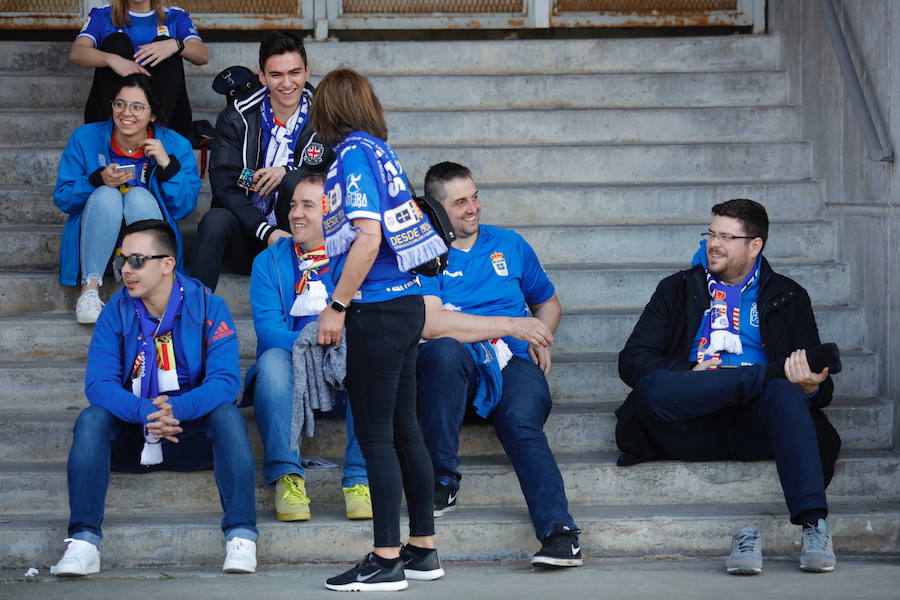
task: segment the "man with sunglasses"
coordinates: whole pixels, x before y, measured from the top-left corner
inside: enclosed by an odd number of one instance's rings
[[[125,288],[113,296],[99,316],[89,349],[84,392],[90,404],[77,418],[67,466],[70,514],[66,552],[54,569],[57,576],[81,576],[99,572],[101,532],[110,469],[132,473],[213,469],[224,512],[221,525],[226,538],[226,556],[223,571],[251,574],[256,568],[255,543],[258,533],[256,527],[254,464],[245,422],[235,403],[240,387],[238,339],[226,304],[197,281],[175,272],[177,247],[173,229],[163,220],[141,220],[129,225],[123,230],[122,254],[114,260],[121,273]],[[166,514],[163,505],[155,512],[160,518]],[[135,498],[138,505],[147,501]]]
[[[713,219],[690,268],[661,280],[619,356],[619,374],[633,390],[617,412],[616,441],[622,452],[620,467],[650,460],[668,459],[687,461],[724,460],[758,461],[774,458],[792,523],[802,526],[800,569],[823,573],[834,569],[835,559],[828,525],[825,489],[832,476],[841,440],[820,409],[831,402],[834,387],[830,377],[842,368],[836,345],[821,344],[809,296],[797,282],[774,272],[762,253],[768,237],[768,218],[764,207],[749,199],[733,199],[712,207]],[[762,571],[761,538],[759,531],[747,525],[735,534],[726,568],[732,574],[756,574]]]

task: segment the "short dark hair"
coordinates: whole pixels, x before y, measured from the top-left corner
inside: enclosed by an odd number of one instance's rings
[[[120,90],[126,87],[135,87],[139,88],[144,92],[151,111],[156,117],[156,123],[165,124],[166,117],[161,95],[158,87],[154,80],[150,77],[141,73],[133,73],[118,80],[112,89],[109,100],[114,100]]]
[[[324,188],[326,179],[324,173],[306,172],[299,170],[294,170],[287,173],[282,180],[279,190],[279,195],[285,195],[289,198],[293,196],[293,192],[300,183],[307,183],[321,186]]]
[[[471,178],[472,175],[470,169],[457,163],[446,161],[431,166],[426,173],[424,186],[426,195],[441,202],[445,201],[444,184],[456,178]]]
[[[175,233],[171,226],[165,220],[151,219],[134,222],[126,226],[122,233],[123,239],[129,235],[142,232],[151,233],[154,237],[154,243],[157,253],[169,255],[177,259],[177,243]]]
[[[752,200],[743,198],[736,198],[712,206],[712,215],[717,216],[730,217],[739,221],[747,235],[754,237],[762,238],[764,248],[767,241],[769,222],[766,210],[762,205]]]
[[[265,35],[261,41],[259,49],[259,64],[260,70],[264,70],[266,61],[273,56],[294,52],[300,53],[304,66],[307,66],[307,57],[304,45],[302,39],[299,34],[289,31],[274,31]]]
[[[339,68],[328,72],[318,84],[309,115],[310,122],[320,139],[328,145],[335,146],[354,131],[362,131],[368,133],[374,137],[386,141],[388,137],[388,130],[381,104],[369,80],[354,70],[347,68]]]

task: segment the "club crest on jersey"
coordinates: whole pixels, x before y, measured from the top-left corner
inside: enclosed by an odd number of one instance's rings
[[[490,257],[493,268],[496,273],[500,276],[508,276],[508,270],[506,261],[502,252],[494,252]]]
[[[170,35],[168,27],[163,25],[161,25],[157,27],[157,36],[165,36],[170,37]]]
[[[318,165],[322,163],[325,152],[324,146],[318,142],[310,142],[305,148],[303,152],[302,158],[304,162],[310,165]]]

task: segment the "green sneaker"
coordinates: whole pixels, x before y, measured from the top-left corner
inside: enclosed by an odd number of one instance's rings
[[[346,510],[346,517],[351,520],[366,519],[372,519],[373,517],[370,490],[369,486],[365,484],[358,484],[352,487],[346,487],[342,488],[345,500]]]
[[[276,483],[275,496],[275,504],[276,518],[281,521],[302,521],[309,520],[311,516],[310,507],[310,498],[306,495],[304,479],[296,474],[288,474],[279,479]]]

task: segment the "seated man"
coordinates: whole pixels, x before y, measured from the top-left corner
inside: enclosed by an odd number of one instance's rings
[[[421,277],[426,310],[423,336],[429,340],[419,348],[417,377],[420,421],[435,471],[435,517],[455,509],[460,485],[458,437],[466,417],[491,421],[518,477],[541,548],[532,559],[532,564],[547,566],[581,566],[582,560],[576,525],[569,514],[563,481],[542,429],[552,406],[546,375],[551,368],[550,346],[562,311],[554,289],[532,248],[515,231],[479,224],[481,205],[470,170],[458,164],[446,162],[432,166],[426,174],[425,193],[444,204],[457,238],[449,252],[448,265],[442,274],[433,278]],[[509,360],[492,372],[485,359]]]
[[[281,193],[290,198],[289,220],[293,239],[281,238],[254,259],[251,277],[250,296],[257,338],[257,362],[247,374],[244,395],[245,403],[254,403],[257,422],[264,445],[264,476],[268,484],[276,483],[275,502],[276,517],[283,521],[309,520],[310,512],[299,448],[291,449],[292,411],[294,400],[294,376],[291,359],[294,344],[303,328],[316,320],[333,288],[328,259],[325,255],[322,222],[323,175],[291,173],[284,180]],[[338,403],[347,420],[347,438],[342,486],[345,499],[347,519],[372,519],[372,510],[365,462],[354,433],[352,419],[345,392],[338,392],[345,402]]]
[[[199,223],[191,266],[192,274],[215,292],[223,261],[237,273],[248,274],[254,257],[261,251],[281,238],[289,238],[287,219],[287,198],[279,202],[277,190],[287,171],[323,172],[330,163],[332,154],[318,139],[307,118],[315,89],[308,83],[309,73],[304,45],[297,33],[276,31],[265,35],[259,49],[260,82],[265,86],[245,98],[234,99],[219,115],[210,160],[209,176],[213,195],[211,209]]]
[[[764,460],[774,457],[792,523],[802,526],[800,569],[817,572],[834,570],[835,561],[828,524],[825,488],[832,475],[841,440],[819,409],[830,404],[834,387],[828,373],[838,373],[841,365],[835,344],[821,344],[808,293],[793,280],[775,273],[762,255],[768,236],[768,218],[764,207],[749,199],[733,199],[712,207],[713,218],[691,269],[671,275],[660,282],[619,356],[619,374],[634,390],[617,412],[616,440],[624,454],[618,461],[623,466],[646,460],[667,459],[691,461],[720,460]],[[736,534],[727,564],[728,573],[751,574],[762,572],[760,533],[748,525]]]
[[[89,350],[84,390],[90,405],[77,418],[68,463],[68,484],[70,511],[68,548],[54,570],[57,576],[79,576],[100,572],[99,548],[110,469],[134,473],[158,471],[192,471],[213,467],[224,514],[221,524],[226,540],[224,572],[251,573],[256,570],[256,526],[254,465],[245,422],[235,403],[240,386],[238,341],[231,316],[224,302],[195,280],[175,273],[176,245],[174,232],[164,220],[143,220],[128,225],[123,231],[122,254],[115,259],[125,286],[104,308],[97,322]],[[158,518],[166,519],[166,506],[159,506]]]

